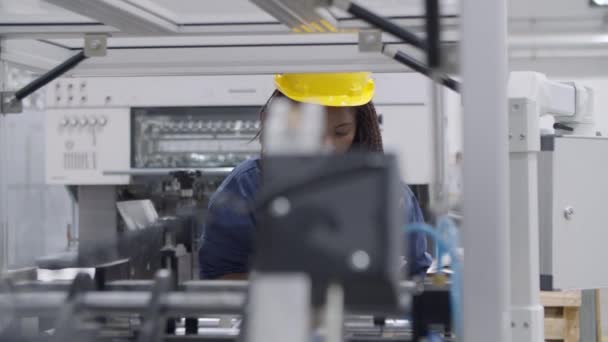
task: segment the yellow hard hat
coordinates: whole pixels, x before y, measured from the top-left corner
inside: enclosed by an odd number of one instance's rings
[[[275,84],[278,90],[293,101],[337,107],[347,107],[364,105],[371,101],[374,94],[375,85],[370,72],[354,72],[352,73],[313,73],[291,74],[280,74],[275,76]]]

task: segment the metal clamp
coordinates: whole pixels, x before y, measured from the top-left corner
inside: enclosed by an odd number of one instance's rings
[[[358,47],[360,52],[381,52],[383,48],[382,35],[381,31],[377,30],[362,30],[358,32]]]
[[[22,102],[17,99],[14,92],[5,91],[7,92],[0,92],[0,113],[5,114],[12,114],[21,113],[23,109]]]
[[[107,35],[103,34],[86,34],[85,39],[84,52],[86,57],[99,57],[107,55]]]

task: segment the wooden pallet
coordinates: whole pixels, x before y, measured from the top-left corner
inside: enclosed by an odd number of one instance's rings
[[[545,313],[544,323],[545,335],[545,340],[550,341],[578,342],[580,338],[580,321],[581,291],[564,291],[562,292],[541,292],[541,303],[544,307]]]

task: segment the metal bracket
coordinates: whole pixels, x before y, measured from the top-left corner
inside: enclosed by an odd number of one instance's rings
[[[381,31],[377,30],[362,30],[358,32],[358,47],[360,52],[381,52],[383,48],[382,35]]]
[[[22,102],[15,97],[15,92],[9,91],[0,92],[0,113],[5,114],[15,114],[23,112],[23,107]]]
[[[107,35],[103,34],[86,34],[85,39],[84,52],[86,57],[98,57],[107,55]]]

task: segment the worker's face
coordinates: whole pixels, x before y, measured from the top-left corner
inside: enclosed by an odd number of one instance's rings
[[[326,107],[327,111],[327,118],[326,131],[324,137],[324,143],[338,153],[343,153],[348,151],[353,143],[357,127],[356,118],[356,110],[351,107]]]

